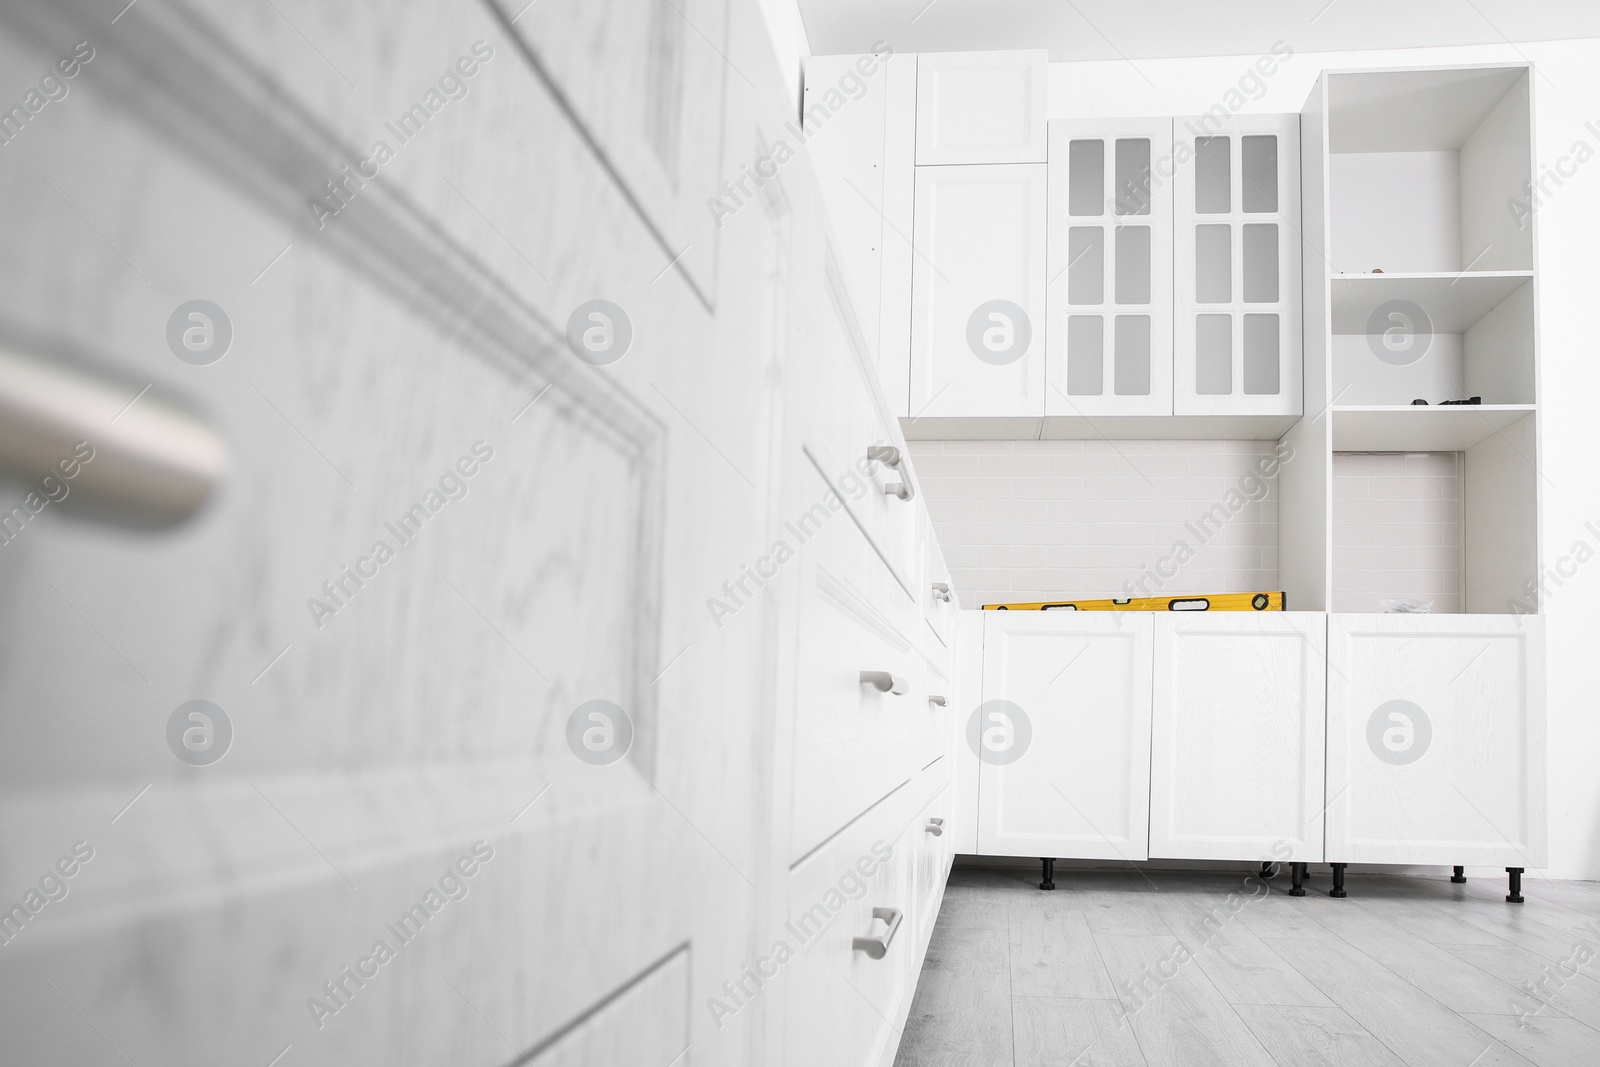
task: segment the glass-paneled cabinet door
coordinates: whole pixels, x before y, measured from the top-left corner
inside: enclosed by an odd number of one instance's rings
[[[1175,410],[1176,414],[1302,415],[1299,115],[1280,115],[1207,116],[1174,119],[1172,159],[1175,165]]]
[[[1048,148],[1048,234],[1047,415],[1170,415],[1173,411],[1173,214],[1170,118],[1108,120],[1076,119],[1050,121]]]

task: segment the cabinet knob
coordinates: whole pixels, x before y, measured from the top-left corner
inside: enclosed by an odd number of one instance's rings
[[[946,697],[942,695],[929,695],[928,700],[929,704],[939,707],[946,707],[948,702]]]
[[[874,921],[881,920],[887,924],[887,929],[881,937],[855,937],[852,941],[853,950],[865,951],[871,959],[881,959],[885,956],[902,922],[903,912],[897,908],[874,907],[872,911]]]
[[[902,460],[902,455],[898,447],[887,445],[871,445],[867,451],[867,457],[869,461],[880,463],[889,468],[899,470]]]
[[[944,819],[940,818],[930,818],[925,828],[926,832],[935,837],[942,836]]]
[[[884,487],[885,495],[895,497],[903,501],[911,501],[914,497],[914,491],[907,482],[887,483]]]
[[[949,603],[953,597],[948,583],[936,582],[931,586],[935,599]]]
[[[861,671],[860,676],[860,684],[869,685],[882,692],[892,693],[900,696],[909,690],[909,682],[904,678],[886,671]]]

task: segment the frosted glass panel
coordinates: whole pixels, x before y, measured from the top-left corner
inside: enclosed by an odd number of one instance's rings
[[[1243,392],[1250,395],[1277,395],[1280,391],[1279,366],[1279,317],[1275,314],[1245,314],[1243,329]]]
[[[1278,138],[1274,135],[1248,135],[1241,138],[1242,192],[1243,212],[1274,212],[1278,210]]]
[[[1151,297],[1151,229],[1146,226],[1129,226],[1116,229],[1115,302],[1119,304],[1149,304]]]
[[[1069,395],[1102,395],[1104,390],[1103,375],[1103,319],[1097,315],[1074,315],[1068,317],[1067,356],[1067,391]]]
[[[1104,303],[1104,231],[1098,226],[1070,227],[1068,237],[1068,303],[1074,305],[1096,305]]]
[[[1227,224],[1204,224],[1195,226],[1195,300],[1200,303],[1229,303],[1232,298],[1231,226]]]
[[[1105,146],[1102,140],[1071,140],[1069,147],[1069,214],[1076,216],[1099,216],[1105,213],[1104,175]]]
[[[1151,318],[1144,315],[1118,315],[1115,320],[1114,377],[1114,393],[1125,396],[1144,396],[1150,394],[1151,366]]]
[[[1151,195],[1151,141],[1147,139],[1120,139],[1116,141],[1115,161],[1116,215],[1150,215]]]
[[[1276,303],[1279,298],[1279,249],[1277,224],[1254,223],[1243,225],[1243,300],[1248,303]]]
[[[1231,209],[1230,181],[1231,143],[1229,137],[1198,137],[1195,142],[1195,212],[1200,213],[1228,213]]]
[[[1231,334],[1232,316],[1225,314],[1203,314],[1195,316],[1196,342],[1195,388],[1198,395],[1229,395],[1232,391],[1232,339]]]

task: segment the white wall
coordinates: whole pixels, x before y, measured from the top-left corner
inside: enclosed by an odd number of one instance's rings
[[[1277,477],[1259,472],[1275,458],[1274,443],[1244,441],[920,441],[911,443],[917,473],[954,585],[964,605],[975,607],[987,603],[1256,591],[1278,589]]]
[[[1587,542],[1582,558],[1590,560],[1600,539],[1585,523],[1600,525],[1600,476],[1592,458],[1600,452],[1600,421],[1594,414],[1600,391],[1600,360],[1594,359],[1593,305],[1600,278],[1595,237],[1600,234],[1600,40],[1440,49],[1293,54],[1256,91],[1247,57],[1051,65],[1052,116],[1130,116],[1191,114],[1205,110],[1241,85],[1260,98],[1246,101],[1240,112],[1298,112],[1321,69],[1426,64],[1533,61],[1539,70],[1534,83],[1539,171],[1551,171],[1583,141],[1594,157],[1554,183],[1538,214],[1542,425],[1543,557],[1553,573],[1547,598],[1550,783],[1550,876],[1600,878],[1600,720],[1593,709],[1600,688],[1600,658],[1592,653],[1600,642],[1600,563],[1576,563],[1575,544]]]

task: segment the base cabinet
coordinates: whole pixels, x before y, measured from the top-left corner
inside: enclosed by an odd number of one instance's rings
[[[1117,613],[995,612],[985,612],[982,703],[963,725],[979,753],[978,852],[988,855],[1134,860],[1147,859],[1148,829],[1152,616]]]
[[[1326,856],[1330,862],[1477,865],[1536,868],[1546,865],[1546,743],[1543,691],[1543,619],[1537,616],[1332,614],[1329,618],[1328,793]]]
[[[1155,658],[1151,764],[1150,857],[1319,863],[1323,858],[1324,755],[1326,614],[1305,612],[1233,613],[1166,613],[1155,618]]]

